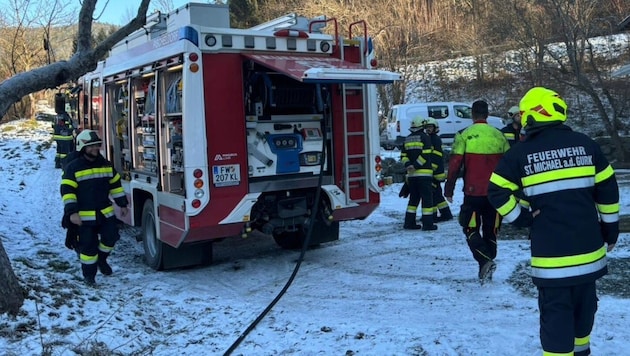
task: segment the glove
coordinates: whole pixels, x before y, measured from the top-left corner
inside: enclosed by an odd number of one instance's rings
[[[68,249],[73,250],[77,249],[78,245],[78,231],[75,225],[73,228],[72,226],[68,228],[66,232],[65,245]]]
[[[612,223],[610,223],[600,222],[600,226],[602,234],[604,241],[605,242],[610,245],[613,245],[617,243],[619,232],[619,226],[618,222]]]
[[[527,210],[523,209],[521,209],[521,211],[518,217],[511,223],[512,225],[520,228],[531,227],[533,223],[533,216],[531,212]]]
[[[399,197],[402,198],[407,198],[409,195],[409,188],[406,182],[405,182],[401,188],[401,189],[399,193]]]

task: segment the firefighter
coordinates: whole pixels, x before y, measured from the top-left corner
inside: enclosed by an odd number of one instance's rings
[[[75,127],[70,116],[65,111],[58,112],[55,118],[55,122],[53,124],[53,139],[56,143],[55,168],[62,168],[62,163],[68,154],[72,153],[75,149],[74,134],[75,136]]]
[[[501,220],[494,208],[490,204],[487,197],[488,182],[492,172],[502,156],[509,148],[508,142],[499,130],[487,124],[488,104],[482,100],[473,102],[472,113],[473,124],[455,136],[449,163],[448,175],[444,190],[444,195],[449,203],[452,203],[454,188],[461,168],[464,167],[463,184],[464,197],[459,216],[459,222],[467,239],[467,244],[479,266],[478,278],[482,284],[486,281],[491,279],[496,266],[494,259],[497,254],[497,235]]]
[[[510,147],[522,140],[522,136],[521,132],[522,128],[520,117],[519,108],[518,106],[513,106],[508,110],[506,122],[506,126],[503,128],[501,130],[508,141]]]
[[[427,231],[436,230],[437,228],[433,221],[433,209],[431,183],[433,174],[431,166],[431,156],[432,150],[431,139],[422,129],[424,119],[421,117],[417,117],[412,120],[410,129],[411,134],[406,137],[401,153],[401,161],[405,167],[407,172],[407,183],[409,194],[409,199],[406,211],[404,225],[404,229],[421,229]],[[416,220],[417,208],[421,200],[422,221],[422,225],[417,225]]]
[[[521,227],[530,227],[531,251],[531,272],[533,283],[537,286],[540,318],[540,340],[545,355],[590,355],[590,337],[597,308],[596,280],[607,273],[606,253],[612,251],[619,236],[619,193],[615,174],[597,143],[584,134],[573,131],[563,123],[567,120],[567,104],[555,91],[535,86],[527,92],[520,102],[521,119],[527,138],[507,152],[496,168],[490,179],[489,200],[506,221]],[[530,202],[532,211],[524,209],[516,202],[514,193],[523,191]]]
[[[128,203],[120,181],[120,176],[116,171],[111,163],[104,158],[99,152],[102,141],[94,130],[84,130],[77,137],[77,148],[81,155],[69,163],[64,172],[60,188],[64,205],[64,213],[68,216],[71,223],[78,225],[78,249],[84,280],[89,286],[94,286],[97,269],[104,275],[112,275],[112,270],[107,261],[108,257],[119,237],[117,222],[109,196],[113,198],[117,205],[121,207],[121,215],[126,216]]]
[[[434,222],[439,222],[446,221],[454,219],[448,204],[444,198],[441,184],[446,180],[446,174],[444,168],[444,162],[442,141],[439,135],[439,126],[438,121],[434,118],[430,117],[424,121],[423,125],[425,133],[430,137],[433,149],[431,158],[433,173],[432,186],[433,208],[433,218]]]

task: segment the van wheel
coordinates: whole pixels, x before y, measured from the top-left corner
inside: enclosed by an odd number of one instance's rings
[[[144,202],[142,213],[142,235],[145,259],[145,263],[150,267],[156,270],[163,270],[163,243],[157,238],[156,229],[156,221],[153,201],[149,199]]]

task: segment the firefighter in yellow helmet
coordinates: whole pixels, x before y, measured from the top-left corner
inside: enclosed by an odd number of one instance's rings
[[[409,198],[404,221],[404,229],[436,230],[437,228],[433,221],[433,208],[431,184],[433,173],[431,162],[431,156],[433,148],[429,136],[422,130],[424,118],[418,116],[412,120],[410,130],[411,132],[405,139],[401,153],[401,161],[406,168],[407,174],[407,183],[409,194]],[[421,201],[422,221],[422,225],[417,224],[416,220],[417,208]]]
[[[64,206],[64,212],[69,218],[70,222],[78,226],[78,250],[84,281],[91,286],[95,285],[95,277],[98,269],[103,275],[112,275],[112,270],[107,262],[107,258],[119,238],[118,226],[110,196],[121,209],[121,215],[126,216],[128,203],[121,184],[121,178],[111,163],[100,154],[100,148],[102,141],[94,130],[83,130],[77,137],[77,149],[80,153],[79,157],[68,163],[62,178],[60,189]]]
[[[435,118],[429,117],[424,121],[423,125],[425,133],[430,137],[433,148],[431,157],[433,173],[432,187],[433,207],[433,218],[434,222],[439,222],[446,221],[454,219],[448,204],[444,198],[441,184],[445,181],[446,177],[444,166],[444,162],[442,141],[439,135],[439,126],[438,122]]]
[[[607,273],[606,252],[612,250],[618,238],[619,191],[614,172],[597,143],[584,134],[576,132],[564,124],[567,118],[567,104],[555,91],[541,87],[534,87],[526,93],[520,102],[521,122],[526,131],[526,138],[507,152],[491,176],[488,195],[491,203],[506,220],[517,226],[530,228],[531,250],[531,276],[539,291],[538,300],[540,316],[540,340],[545,355],[590,355],[590,337],[597,308],[596,280]],[[531,211],[523,208],[515,200],[515,192],[523,191],[531,206]]]

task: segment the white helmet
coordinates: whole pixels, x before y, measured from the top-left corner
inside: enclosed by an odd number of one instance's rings
[[[519,106],[513,106],[508,110],[506,122],[508,124],[510,124],[514,122],[514,117],[520,113],[520,111]],[[518,121],[520,124],[520,119]]]
[[[92,130],[84,130],[76,136],[76,150],[81,151],[84,147],[94,145],[101,145],[102,141],[99,137],[96,131]]]

